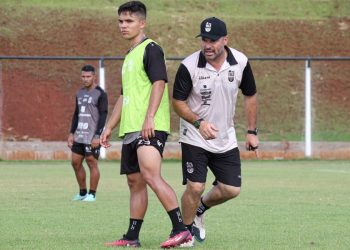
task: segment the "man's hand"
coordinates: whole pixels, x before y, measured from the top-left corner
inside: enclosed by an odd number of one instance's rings
[[[143,124],[142,128],[141,135],[143,138],[143,139],[148,141],[149,139],[154,137],[155,136],[155,132],[154,117],[150,116],[146,116],[146,117]]]
[[[91,142],[91,147],[94,149],[99,147],[100,145],[100,138],[93,138]]]
[[[214,124],[208,122],[204,120],[200,122],[199,132],[205,140],[211,140],[216,138],[219,130],[214,126]]]
[[[67,140],[67,144],[69,148],[72,148],[74,140],[74,135],[71,133],[70,133]]]
[[[260,157],[258,148],[259,142],[258,136],[253,134],[247,134],[246,137],[246,149],[249,151],[254,151],[256,156],[256,158],[258,158]]]
[[[111,134],[111,129],[107,128],[106,127],[100,137],[100,142],[101,146],[105,147],[106,148],[110,147],[111,145],[109,141]]]

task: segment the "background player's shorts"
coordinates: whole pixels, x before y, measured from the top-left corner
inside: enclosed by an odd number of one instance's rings
[[[182,162],[183,182],[184,186],[188,180],[195,182],[205,183],[206,181],[208,166],[214,175],[215,176],[215,180],[213,184],[216,185],[218,181],[224,184],[237,187],[241,187],[241,165],[239,149],[235,148],[226,152],[222,153],[212,153],[203,149],[203,148],[198,147],[184,143],[181,143],[182,153]]]
[[[166,140],[168,135],[166,132],[162,131],[155,131],[155,137],[151,138],[149,141],[145,141],[140,135],[136,140],[128,144],[123,144],[122,149],[120,174],[130,174],[135,173],[140,171],[137,155],[137,151],[138,147],[143,146],[152,146],[156,148],[159,152],[162,158]]]
[[[73,147],[72,145],[71,151],[77,154],[84,156],[88,156],[93,155],[95,159],[99,160],[98,159],[100,155],[100,146],[97,148],[91,148],[91,145],[89,144],[85,144],[74,142],[73,143]]]

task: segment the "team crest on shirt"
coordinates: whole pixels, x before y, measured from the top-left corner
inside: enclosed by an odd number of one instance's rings
[[[187,173],[188,172],[190,174],[192,174],[194,171],[193,163],[191,162],[186,162]]]
[[[229,70],[228,73],[228,80],[229,82],[233,82],[234,80],[234,71],[233,70]]]
[[[212,91],[208,86],[204,84],[200,90],[199,92],[200,92],[202,103],[201,105],[210,106],[211,97],[212,93]]]

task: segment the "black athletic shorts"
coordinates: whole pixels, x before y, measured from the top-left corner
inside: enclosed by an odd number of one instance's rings
[[[85,144],[74,142],[73,143],[73,147],[72,145],[71,151],[75,153],[80,155],[85,156],[93,155],[95,159],[99,160],[98,159],[100,155],[100,146],[97,148],[92,149],[90,144]]]
[[[218,181],[224,184],[237,187],[241,187],[241,166],[240,155],[238,147],[223,153],[212,153],[203,149],[203,148],[198,147],[184,143],[181,143],[182,153],[182,162],[183,182],[184,186],[188,180],[195,182],[205,183],[207,175],[208,170],[208,166],[215,176],[215,180],[212,185],[216,185]]]
[[[152,146],[156,148],[159,152],[162,158],[166,140],[167,140],[168,135],[166,132],[162,131],[155,131],[155,137],[152,138],[148,141],[144,140],[141,135],[135,140],[132,142],[128,144],[123,144],[122,146],[121,161],[121,165],[120,174],[130,174],[135,173],[140,171],[137,155],[137,151],[138,147],[143,146]]]

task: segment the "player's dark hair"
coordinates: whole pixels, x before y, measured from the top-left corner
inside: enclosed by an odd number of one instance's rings
[[[91,72],[95,73],[95,68],[91,65],[84,65],[81,70],[82,71],[87,72]]]
[[[142,2],[138,1],[130,1],[121,5],[118,9],[118,15],[119,15],[123,12],[128,12],[137,14],[141,16],[145,19],[146,19],[147,12],[146,7]]]

